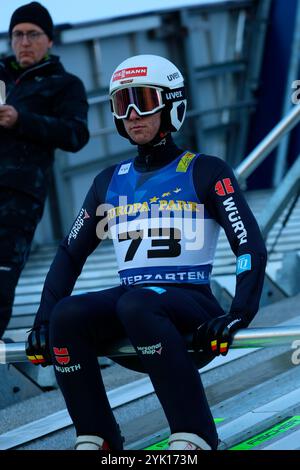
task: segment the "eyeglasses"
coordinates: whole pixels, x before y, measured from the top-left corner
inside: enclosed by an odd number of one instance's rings
[[[152,114],[165,106],[162,96],[162,89],[154,87],[136,86],[138,87],[130,87],[121,89],[114,92],[111,97],[112,109],[114,116],[119,119],[128,117],[130,109],[133,107],[140,116]]]
[[[22,42],[25,36],[30,43],[35,42],[43,35],[47,34],[43,32],[33,31],[26,32],[18,31],[14,31],[12,34],[12,40],[15,42]]]

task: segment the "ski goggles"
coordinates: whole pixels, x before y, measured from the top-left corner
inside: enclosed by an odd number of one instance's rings
[[[119,119],[123,119],[128,117],[131,108],[134,108],[137,113],[141,116],[152,114],[161,109],[165,106],[162,95],[162,89],[148,86],[137,86],[135,87],[128,87],[116,91],[111,95],[112,111],[115,117]]]

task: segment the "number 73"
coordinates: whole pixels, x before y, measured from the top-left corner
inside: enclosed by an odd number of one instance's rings
[[[151,249],[147,250],[147,258],[155,258],[176,257],[181,254],[181,247],[180,243],[181,239],[181,231],[176,228],[171,228],[149,228],[147,232],[147,238],[151,238],[151,243],[151,247],[165,247],[161,249]],[[125,261],[132,261],[144,237],[145,231],[141,229],[120,233],[118,237],[119,242],[131,240],[130,244],[125,257]],[[169,237],[167,238],[161,238],[163,237]],[[159,237],[157,238],[152,238],[153,237]]]

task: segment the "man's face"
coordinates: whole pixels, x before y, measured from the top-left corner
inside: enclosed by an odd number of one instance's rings
[[[13,28],[12,35],[12,48],[15,54],[17,61],[22,68],[27,68],[41,61],[46,55],[49,49],[54,44],[40,27],[31,23],[20,23]],[[31,38],[30,33],[34,33]],[[23,34],[25,33],[30,35]]]
[[[161,122],[161,112],[146,116],[139,116],[136,111],[132,109],[128,118],[123,120],[126,131],[130,137],[135,143],[139,145],[143,145],[148,143],[152,141],[157,134],[159,130]]]

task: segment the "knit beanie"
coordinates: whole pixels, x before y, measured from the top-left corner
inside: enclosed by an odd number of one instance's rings
[[[16,9],[11,18],[9,29],[10,36],[12,35],[12,31],[15,26],[21,23],[31,23],[37,25],[46,33],[50,40],[54,39],[53,38],[53,22],[51,17],[47,9],[37,2],[32,2]]]

